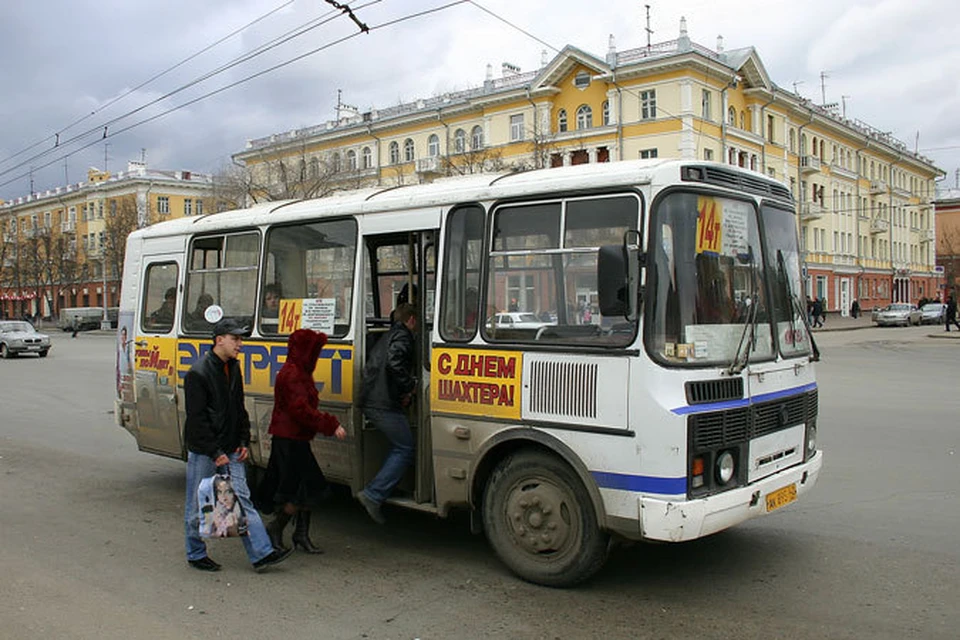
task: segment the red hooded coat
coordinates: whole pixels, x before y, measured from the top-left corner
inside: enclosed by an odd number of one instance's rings
[[[287,358],[276,378],[274,405],[269,432],[273,436],[309,442],[318,432],[328,436],[333,435],[340,423],[335,417],[318,409],[318,392],[312,375],[318,358],[327,338],[325,334],[306,329],[298,329],[289,336]]]

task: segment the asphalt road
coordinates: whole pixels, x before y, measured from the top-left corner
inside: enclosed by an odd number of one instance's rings
[[[378,529],[348,496],[335,496],[315,526],[314,539],[327,550],[323,556],[296,555],[269,573],[253,573],[236,539],[211,543],[211,555],[225,566],[220,574],[206,574],[190,569],[184,561],[182,527],[183,463],[138,453],[133,438],[112,423],[113,337],[86,333],[75,340],[58,333],[50,356],[0,362],[0,639],[121,638],[564,638],[891,638],[956,639],[960,633],[960,541],[959,403],[956,380],[960,341],[931,338],[939,328],[916,328],[820,332],[820,441],[827,458],[819,484],[808,500],[707,539],[680,545],[639,545],[615,550],[603,572],[581,588],[555,591],[516,580],[495,558],[482,536],[471,536],[464,516],[441,521],[427,515],[388,510],[390,525]]]

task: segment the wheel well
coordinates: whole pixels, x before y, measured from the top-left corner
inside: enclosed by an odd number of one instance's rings
[[[512,431],[502,432],[493,438],[494,442],[487,444],[485,450],[481,451],[479,459],[472,476],[468,499],[473,509],[481,509],[485,487],[494,470],[501,461],[520,450],[539,451],[554,456],[568,464],[579,477],[591,500],[598,523],[604,529],[605,511],[599,490],[589,471],[569,447],[549,435],[539,431],[532,431],[525,429],[522,435],[515,435]]]

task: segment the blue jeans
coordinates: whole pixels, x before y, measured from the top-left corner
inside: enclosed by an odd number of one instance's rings
[[[185,541],[187,560],[199,560],[207,555],[206,544],[199,534],[199,509],[197,492],[201,480],[214,475],[216,471],[214,460],[208,456],[188,451],[186,478],[185,520]],[[272,544],[257,510],[251,502],[249,489],[246,480],[244,463],[238,461],[238,453],[229,453],[229,472],[235,493],[246,515],[249,532],[241,538],[250,562],[255,562],[269,555],[273,550]]]
[[[399,411],[365,408],[364,414],[387,438],[393,444],[378,473],[363,490],[366,495],[377,504],[381,504],[390,494],[393,489],[403,476],[406,470],[414,460],[414,444],[411,430],[405,415]]]

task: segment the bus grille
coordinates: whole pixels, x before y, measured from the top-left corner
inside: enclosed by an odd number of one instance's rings
[[[578,418],[597,418],[597,387],[598,367],[597,363],[555,362],[532,362],[530,369],[530,383],[529,406],[530,410],[537,413]]]
[[[685,389],[688,403],[692,405],[729,400],[738,400],[743,398],[743,379],[738,377],[712,380],[688,381],[685,385]]]
[[[764,178],[735,172],[720,167],[710,166],[697,167],[702,170],[702,177],[701,182],[737,189],[760,196],[769,196],[781,198],[788,200],[792,198],[790,191],[786,186]],[[684,180],[692,180],[690,173],[685,173],[680,177]]]
[[[755,438],[806,422],[816,417],[818,410],[818,392],[815,390],[810,392],[785,399],[722,411],[692,415],[688,419],[688,425],[692,438],[692,448],[694,452],[740,444]]]

